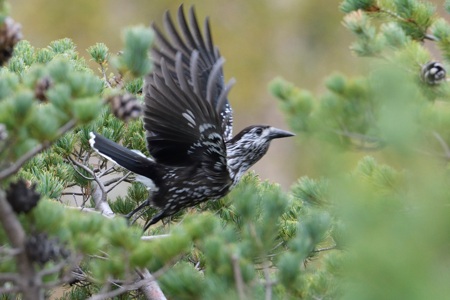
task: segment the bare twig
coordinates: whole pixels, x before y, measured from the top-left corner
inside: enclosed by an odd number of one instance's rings
[[[124,176],[119,176],[121,177],[117,177],[104,181],[103,183],[105,186],[106,187],[111,185],[119,181],[122,181]],[[128,174],[124,175],[127,176],[128,176]],[[101,177],[100,175],[97,176]]]
[[[103,202],[106,202],[106,190],[104,186],[97,176],[96,175],[93,170],[90,169],[90,168],[83,164],[77,161],[70,157],[68,157],[72,164],[73,164],[83,169],[87,172],[93,177],[88,179],[90,180],[94,180],[97,184],[101,191],[101,196],[100,200]]]
[[[108,193],[116,187],[128,177],[132,172],[131,171],[129,172],[118,180],[117,181],[115,184],[106,191]]]
[[[445,154],[439,153],[432,151],[432,152],[417,148],[415,148],[414,151],[420,154],[432,157],[438,157],[444,159],[450,159],[450,157],[446,156]]]
[[[170,237],[170,234],[160,234],[162,235],[147,236],[143,236],[142,235],[141,240],[149,241],[152,240],[156,240],[158,239]]]
[[[48,269],[41,270],[38,274],[42,279],[42,277],[57,273],[61,273],[65,268],[65,270],[58,280],[50,282],[44,283],[41,287],[47,290],[67,283],[73,280],[78,277],[80,279],[80,275],[73,272],[79,266],[81,261],[84,257],[81,255],[71,256],[70,260],[69,258],[62,261],[53,267]]]
[[[38,145],[34,148],[29,151],[21,157],[13,164],[6,169],[3,170],[0,174],[0,180],[2,180],[17,172],[23,164],[33,157],[34,156],[49,146],[51,144],[47,141],[46,141],[41,144]]]
[[[66,260],[62,260],[62,261],[55,265],[50,268],[46,268],[42,270],[37,273],[37,276],[42,277],[44,277],[55,273],[59,273],[67,264],[67,262]]]
[[[85,165],[75,160],[69,156],[68,158],[72,164],[77,166],[83,169],[87,172],[92,176],[91,190],[91,196],[95,204],[95,209],[104,215],[112,219],[115,215],[109,205],[107,201],[107,192],[105,187],[99,178],[95,173],[95,172]]]
[[[380,143],[380,139],[376,137],[371,136],[358,133],[339,130],[334,130],[335,133],[344,136],[360,140],[364,142],[373,143]]]
[[[107,282],[106,280],[106,284],[103,285],[98,294],[98,295],[107,294],[110,289],[113,282],[113,279],[109,275]],[[115,286],[120,287],[120,285],[118,284],[114,284]],[[111,298],[114,297],[113,295]],[[116,294],[119,295],[121,294]]]
[[[0,181],[14,174],[30,159],[40,152],[46,149],[51,145],[53,141],[45,141],[29,151],[21,157],[14,163],[5,169],[0,172]],[[59,129],[56,136],[58,137],[62,135],[73,128],[77,124],[74,118],[64,125]]]
[[[108,168],[101,172],[96,176],[101,177],[102,177],[106,175],[110,174],[110,172],[114,171],[114,168],[116,167],[112,166]],[[106,183],[105,184],[106,186]]]
[[[100,214],[102,213],[93,208],[81,206],[67,206],[64,208],[69,209],[71,209],[78,210],[82,212],[95,213]]]
[[[431,34],[425,34],[424,37],[424,39],[427,39],[433,41],[439,41],[439,39],[435,36]]]
[[[417,23],[414,19],[406,18],[401,17],[400,15],[392,11],[385,9],[380,9],[379,11],[388,15],[402,22],[409,23],[411,23],[415,25],[420,29],[421,29]],[[431,34],[425,33],[423,37],[425,39],[427,39],[433,41],[439,41],[439,39],[435,36]]]
[[[443,150],[445,158],[448,159],[450,158],[450,149],[447,143],[446,142],[438,132],[434,131],[433,132],[433,136],[436,138],[440,145]]]
[[[88,193],[86,190],[88,188],[83,187],[79,187],[81,188],[81,192],[83,193],[83,201],[81,205],[83,207],[85,207],[86,204],[89,199],[89,194],[91,194],[91,192]]]
[[[84,196],[84,193],[78,192],[62,192],[61,195],[67,195],[80,196]]]
[[[239,264],[239,258],[237,254],[233,254],[231,258],[232,262],[232,266],[233,268],[236,286],[240,300],[242,300],[246,299],[244,287],[244,283],[241,270]]]
[[[90,154],[89,152],[85,154],[82,160],[82,161],[84,165],[87,165],[90,158]]]
[[[103,63],[99,63],[101,72],[103,77],[103,79],[105,83],[107,86],[107,87],[111,88],[112,87],[107,77],[106,72],[106,68],[105,68]]]
[[[72,165],[72,166],[77,174],[83,178],[88,181],[90,181],[94,180],[94,178],[88,177],[83,174],[75,167],[74,162],[76,160],[69,159]]]
[[[270,277],[269,265],[269,261],[265,260],[263,264],[263,271],[265,279],[265,300],[271,300],[272,298],[272,288],[273,282]]]
[[[353,132],[349,132],[346,130],[333,130],[332,132],[341,136],[347,137],[351,139],[352,145],[353,146],[358,150],[363,151],[373,151],[381,149],[384,145],[383,141],[376,137],[366,135],[358,133]],[[359,141],[362,144],[356,144],[355,140]]]
[[[127,284],[128,285],[123,285],[114,290],[107,292],[100,293],[89,298],[89,300],[98,300],[109,299],[122,294],[126,292],[136,290],[141,288],[156,280],[155,279],[151,274],[149,278],[145,277],[144,278],[133,283]],[[147,298],[150,300],[162,300],[166,299],[162,292],[159,294],[154,298]],[[155,285],[157,286],[157,284],[155,281]]]
[[[311,252],[317,253],[321,252],[328,251],[336,249],[337,246],[335,245],[328,247],[321,248],[315,249]]]

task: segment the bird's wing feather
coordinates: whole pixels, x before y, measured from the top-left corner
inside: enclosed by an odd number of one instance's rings
[[[219,171],[226,171],[226,151],[220,116],[211,103],[200,98],[198,94],[194,91],[194,87],[187,81],[182,64],[182,53],[178,52],[175,58],[175,75],[171,72],[164,58],[160,59],[161,76],[154,72],[148,84],[147,82],[144,115],[144,126],[147,132],[147,142],[150,153],[158,163],[169,165],[206,165]],[[199,60],[192,60],[191,64],[196,64]]]
[[[218,50],[214,45],[212,40],[209,22],[208,18],[205,19],[204,30],[204,34],[202,34],[196,18],[194,8],[190,8],[187,19],[182,4],[178,11],[177,18],[179,30],[178,31],[168,11],[164,16],[164,28],[167,34],[167,38],[156,25],[152,25],[156,35],[156,45],[152,50],[152,56],[154,60],[154,69],[151,75],[146,78],[146,90],[156,87],[155,76],[159,78],[165,78],[161,61],[164,61],[168,73],[173,80],[175,85],[181,86],[179,79],[181,74],[192,91],[197,95],[198,101],[207,102],[216,110],[220,120],[220,129],[225,140],[232,139],[232,110],[227,97],[229,91],[234,83],[234,78],[225,85],[222,68],[223,60]],[[181,55],[178,61],[181,72],[177,71],[177,55]],[[151,128],[154,124],[146,123],[146,127]],[[182,86],[182,91],[186,91],[187,86]],[[150,102],[152,98],[148,98],[145,102]]]

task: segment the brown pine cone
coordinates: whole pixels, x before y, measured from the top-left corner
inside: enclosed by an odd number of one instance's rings
[[[52,85],[53,84],[51,78],[48,76],[46,76],[41,78],[36,82],[35,91],[35,97],[41,101],[44,102],[48,101],[47,100],[46,92]]]
[[[16,22],[10,17],[6,17],[3,23],[0,28],[0,65],[5,65],[12,56],[15,45],[20,41],[23,37],[21,30],[21,24]]]
[[[114,115],[118,118],[126,122],[132,119],[137,119],[141,114],[142,109],[140,104],[137,98],[133,95],[128,93],[124,95],[114,95],[107,99],[110,104],[111,110]]]

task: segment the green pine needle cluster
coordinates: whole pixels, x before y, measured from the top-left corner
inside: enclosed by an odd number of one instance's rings
[[[154,35],[152,31],[142,26],[138,26],[129,28],[124,31],[124,40],[126,46],[122,53],[115,62],[116,68],[123,72],[123,71],[128,70],[133,76],[138,78],[147,75],[151,70],[151,62],[148,56],[148,50],[153,41]]]
[[[2,151],[1,161],[13,161],[33,148],[39,143],[52,141],[60,135],[59,129],[71,121],[79,124],[88,122],[94,119],[100,106],[101,94],[103,86],[102,81],[94,75],[87,67],[83,59],[79,58],[74,46],[70,40],[66,39],[54,42],[45,50],[33,48],[27,41],[20,42],[15,50],[15,54],[10,61],[8,66],[3,68],[0,72],[2,87],[2,96],[0,104],[0,123],[5,125],[7,133],[11,138],[8,142],[8,151]],[[39,83],[45,78],[50,83],[45,93],[45,105],[38,97]],[[49,54],[45,65],[41,63],[41,52]]]

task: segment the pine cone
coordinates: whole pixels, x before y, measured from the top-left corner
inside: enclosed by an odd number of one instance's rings
[[[70,251],[67,249],[60,243],[58,238],[49,238],[46,233],[34,233],[28,237],[25,243],[25,247],[27,255],[31,261],[38,263],[42,265],[46,263],[51,260],[56,261],[60,261],[61,259],[65,259],[70,256]]]
[[[126,122],[132,119],[137,119],[141,114],[142,109],[140,104],[138,100],[134,95],[130,94],[123,95],[115,95],[108,98],[112,112],[118,118]]]
[[[441,63],[432,61],[425,64],[422,68],[421,73],[421,77],[424,82],[431,85],[435,85],[440,83],[446,79],[446,71],[444,67]]]
[[[3,23],[0,28],[0,66],[4,65],[12,56],[15,45],[22,39],[21,25],[13,20],[11,17],[6,17]]]
[[[43,102],[46,102],[47,100],[46,93],[49,88],[53,85],[51,78],[48,76],[47,76],[40,78],[37,82],[35,88],[35,97]]]
[[[36,184],[31,185],[31,187],[28,187],[26,181],[21,179],[15,183],[11,183],[9,188],[7,192],[7,199],[13,209],[17,213],[27,213],[36,206],[40,198],[40,194],[35,191]]]

